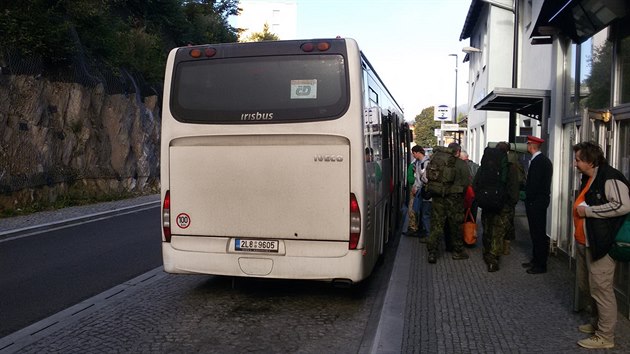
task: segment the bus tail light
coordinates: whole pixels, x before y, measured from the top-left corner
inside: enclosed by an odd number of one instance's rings
[[[216,55],[217,51],[216,48],[211,47],[207,47],[205,48],[194,48],[189,51],[189,55],[193,58],[200,58],[206,56],[204,57],[210,58]]]
[[[162,221],[164,237],[166,242],[170,242],[171,238],[170,215],[170,191],[167,191],[163,202]]]
[[[358,202],[355,195],[352,192],[350,195],[350,224],[349,245],[349,249],[355,249],[357,248],[361,232],[361,221],[360,210]]]
[[[309,42],[304,43],[301,45],[301,49],[305,52],[312,52],[316,50],[320,52],[323,52],[329,50],[331,46],[329,42],[322,41],[317,43]]]

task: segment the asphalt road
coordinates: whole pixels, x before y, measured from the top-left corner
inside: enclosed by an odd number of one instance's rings
[[[160,210],[157,206],[152,208],[85,222],[75,225],[0,241],[0,338],[146,272],[161,265],[160,230]]]

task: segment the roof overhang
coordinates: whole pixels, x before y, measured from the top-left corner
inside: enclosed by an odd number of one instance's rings
[[[472,0],[465,21],[459,40],[461,41],[465,39],[470,38],[473,30],[477,23],[482,7],[485,4],[480,0]]]
[[[546,90],[515,88],[496,88],[476,104],[473,107],[478,110],[514,112],[521,114],[537,120],[541,120],[549,110],[549,105],[550,91]]]
[[[630,6],[628,0],[545,0],[535,24],[530,37],[543,37],[560,33],[570,38],[577,43],[581,43],[608,26],[614,21],[624,17],[630,12]]]

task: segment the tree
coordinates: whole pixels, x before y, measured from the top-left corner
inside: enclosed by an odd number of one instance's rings
[[[80,61],[82,66],[95,63],[103,64],[113,72],[124,71],[137,73],[154,84],[163,81],[164,66],[168,52],[174,47],[198,44],[236,42],[238,30],[229,25],[227,20],[229,16],[238,14],[238,0],[45,0],[22,0],[18,1],[0,1],[0,56],[10,54],[17,57],[42,61],[42,75],[63,71],[73,72],[71,66]]]
[[[429,106],[431,107],[424,108],[420,114],[415,117],[414,130],[414,142],[418,145],[425,147],[437,145],[437,139],[434,133],[434,129],[438,129],[441,125],[439,121],[434,121],[434,106]]]
[[[590,59],[591,69],[590,75],[584,80],[583,84],[588,88],[589,94],[584,103],[587,108],[599,109],[608,108],[610,105],[610,99],[611,77],[610,73],[612,65],[612,42],[608,41],[598,47],[593,47],[593,57]]]
[[[279,39],[278,35],[275,34],[269,31],[269,27],[268,23],[263,24],[263,28],[262,32],[254,32],[249,36],[242,41],[245,42],[259,42],[264,41],[277,40]]]

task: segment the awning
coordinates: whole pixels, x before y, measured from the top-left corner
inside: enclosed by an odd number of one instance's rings
[[[546,90],[515,88],[496,88],[476,104],[473,107],[478,110],[514,112],[521,114],[540,121],[549,111],[550,90]]]
[[[531,37],[541,37],[562,33],[578,44],[583,42],[615,21],[626,16],[630,10],[627,0],[545,0],[543,4],[531,34]]]

